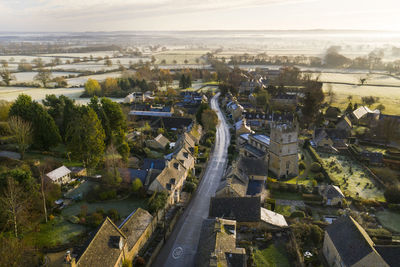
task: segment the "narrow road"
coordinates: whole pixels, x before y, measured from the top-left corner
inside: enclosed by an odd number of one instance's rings
[[[194,266],[194,262],[202,224],[203,220],[208,217],[210,198],[214,195],[227,164],[227,149],[230,143],[230,136],[228,126],[218,104],[219,92],[211,100],[211,108],[216,111],[220,122],[217,128],[214,151],[209,160],[207,168],[195,195],[179,220],[167,242],[164,246],[153,264],[154,267],[158,267],[162,266],[169,267],[187,267]]]

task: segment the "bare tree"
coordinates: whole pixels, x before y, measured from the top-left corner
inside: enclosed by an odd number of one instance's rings
[[[26,121],[21,118],[17,116],[14,116],[9,119],[9,125],[11,130],[14,135],[18,148],[18,149],[21,154],[21,160],[22,158],[23,160],[26,149],[28,148],[32,141],[32,126],[30,122]]]
[[[18,229],[21,222],[25,216],[27,211],[27,207],[26,205],[29,201],[27,197],[25,197],[24,191],[19,186],[13,178],[9,177],[7,179],[7,185],[4,191],[2,196],[0,198],[0,202],[6,214],[7,222],[12,224],[14,229],[14,233],[15,237],[18,237]]]

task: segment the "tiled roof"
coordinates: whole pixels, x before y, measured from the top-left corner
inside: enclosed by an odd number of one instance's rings
[[[261,214],[260,197],[246,197],[224,198],[218,198],[212,197],[210,203],[209,216],[214,217],[225,218],[235,220],[239,222],[255,222],[260,221]]]

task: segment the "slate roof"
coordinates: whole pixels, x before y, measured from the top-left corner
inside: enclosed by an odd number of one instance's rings
[[[344,195],[338,186],[333,185],[329,185],[323,190],[323,194],[326,198],[331,199],[335,198],[337,197],[342,198],[346,197]]]
[[[121,231],[127,238],[128,250],[131,250],[145,231],[148,228],[152,221],[153,217],[149,212],[143,209],[139,208],[131,213],[122,223],[119,227]]]
[[[375,248],[387,264],[391,267],[399,266],[400,260],[400,246],[375,246]]]
[[[268,170],[268,165],[266,161],[262,159],[257,159],[245,157],[241,157],[238,163],[239,169],[246,173],[246,174],[250,176],[254,175],[259,176],[267,176]]]
[[[165,168],[166,164],[166,160],[157,159],[153,159],[145,158],[142,167],[142,169],[145,170],[155,169],[162,170]]]
[[[379,152],[362,151],[360,154],[363,158],[368,160],[372,163],[382,163],[383,161],[383,154]]]
[[[198,267],[221,266],[235,266],[241,267],[246,266],[241,264],[245,262],[246,258],[246,253],[244,248],[236,248],[236,235],[229,230],[235,231],[236,227],[236,222],[234,221],[217,218],[215,219],[205,219],[202,224],[201,233],[195,260],[195,266]]]
[[[267,154],[264,151],[260,150],[257,148],[249,144],[244,144],[244,149],[253,154],[255,157],[260,158],[265,156]]]
[[[246,195],[248,195],[253,196],[258,194],[261,193],[265,183],[265,181],[254,180],[250,180],[248,183]]]
[[[189,127],[192,123],[194,121],[190,118],[176,117],[163,117],[161,118],[156,118],[151,122],[152,127],[160,128],[164,127],[168,129],[181,129]]]
[[[90,266],[114,266],[122,252],[114,243],[118,239],[122,238],[124,245],[126,241],[126,237],[111,220],[107,217],[97,231],[93,238],[91,239],[89,244],[80,256],[77,261],[77,266],[85,267]]]
[[[144,185],[147,175],[148,171],[146,170],[137,169],[127,168],[119,168],[119,172],[120,172],[122,177],[127,178],[127,181],[125,182],[132,182],[137,178],[139,178],[142,182]]]
[[[71,173],[71,171],[64,165],[46,174],[47,177],[54,181],[66,175]]]
[[[229,219],[235,220],[239,222],[256,222],[260,221],[261,215],[261,210],[260,197],[252,197],[218,198],[212,197],[210,203],[209,216]]]
[[[332,241],[342,260],[346,266],[351,266],[356,263],[369,254],[374,251],[373,242],[366,232],[352,217],[348,216],[342,216],[336,220],[325,229]]]

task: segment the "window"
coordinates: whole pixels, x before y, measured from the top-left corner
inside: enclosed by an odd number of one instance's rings
[[[289,135],[288,138],[288,142],[291,142],[291,135]]]
[[[290,165],[290,161],[287,161],[286,164],[286,169],[289,169]]]

